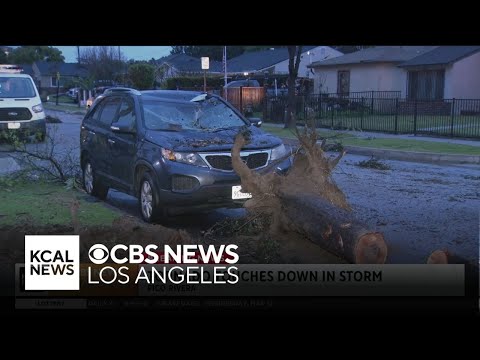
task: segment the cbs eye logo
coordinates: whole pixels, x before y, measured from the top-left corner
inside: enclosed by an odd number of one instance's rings
[[[96,244],[91,247],[89,251],[89,257],[91,262],[95,264],[104,264],[107,260],[109,256],[109,252],[107,247],[104,245],[100,244]]]

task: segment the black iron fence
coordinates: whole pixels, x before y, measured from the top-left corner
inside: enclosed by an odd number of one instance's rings
[[[401,98],[399,92],[365,92],[361,93],[339,94],[327,94],[304,96],[295,96],[295,114],[298,122],[302,122],[308,117],[313,118],[317,127],[348,130],[377,131],[381,132],[418,134],[470,138],[480,138],[480,99],[464,99],[422,100]],[[285,123],[288,97],[266,97],[264,103],[263,117],[265,122]]]

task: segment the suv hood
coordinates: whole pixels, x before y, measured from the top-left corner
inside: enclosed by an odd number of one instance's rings
[[[216,132],[200,131],[161,131],[147,130],[145,134],[145,139],[162,147],[176,151],[187,152],[220,151],[231,151],[235,137],[239,131],[239,128],[221,130]],[[280,145],[282,142],[280,138],[266,133],[262,130],[254,126],[247,128],[251,131],[250,142],[242,149],[247,150],[271,148]]]

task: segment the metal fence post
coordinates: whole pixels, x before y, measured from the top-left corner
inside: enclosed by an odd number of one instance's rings
[[[416,137],[417,131],[417,98],[415,98],[414,105],[414,134]]]
[[[360,130],[363,130],[363,125],[364,109],[364,98],[362,95],[361,102],[361,117],[360,126]]]
[[[394,127],[395,127],[394,131],[396,135],[398,132],[398,115],[399,105],[398,98],[399,97],[395,98],[395,122]]]
[[[371,94],[371,114],[373,114],[374,110],[374,91],[372,91]]]
[[[334,107],[332,104],[331,109],[331,126],[333,130],[334,124]]]
[[[454,135],[454,124],[455,106],[455,98],[453,98],[452,102],[451,119],[451,129],[450,136],[453,137]]]
[[[319,115],[319,119],[323,118],[322,117],[322,95],[321,92],[318,98],[319,99],[318,102]]]

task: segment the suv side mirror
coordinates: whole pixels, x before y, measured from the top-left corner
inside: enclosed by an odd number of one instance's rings
[[[258,127],[261,127],[262,121],[260,118],[248,118],[248,121],[249,119],[251,125]]]
[[[137,132],[129,126],[127,125],[116,122],[114,123],[112,123],[110,129],[114,132],[128,134],[134,134]]]

